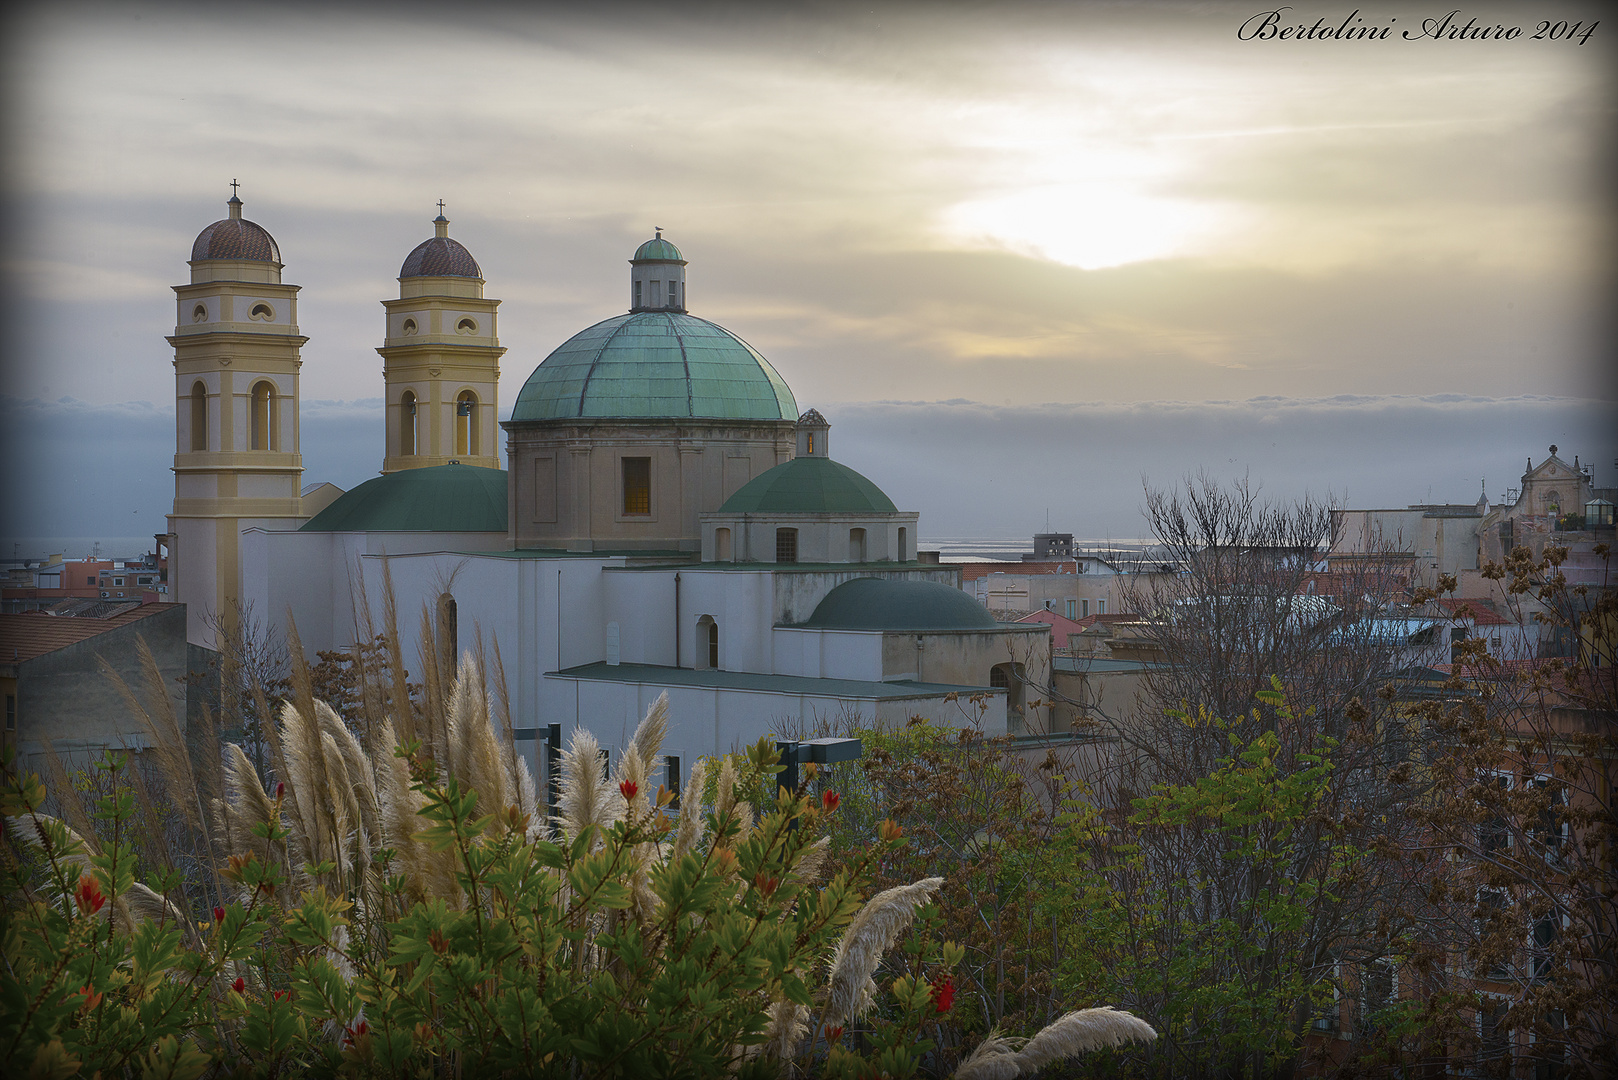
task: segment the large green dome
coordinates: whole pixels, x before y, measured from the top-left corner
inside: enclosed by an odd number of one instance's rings
[[[511,415],[512,422],[596,418],[795,420],[798,411],[789,387],[763,356],[731,332],[707,320],[676,311],[640,311],[612,318],[585,329],[557,348],[535,369],[519,393]]]
[[[940,582],[875,578],[856,578],[837,586],[822,599],[803,626],[824,629],[905,631],[993,629],[999,625],[985,607],[960,590]]]
[[[459,464],[407,469],[373,478],[342,495],[300,528],[304,531],[341,532],[507,532],[508,512],[507,471]]]
[[[871,481],[854,470],[827,457],[802,456],[771,468],[738,489],[720,508],[721,513],[836,513],[859,514],[896,512],[895,504]]]

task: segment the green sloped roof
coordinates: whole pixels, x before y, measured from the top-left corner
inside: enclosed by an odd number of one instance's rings
[[[301,531],[340,532],[504,532],[508,529],[507,473],[503,470],[456,464],[404,470],[373,478],[345,493],[301,527]]]
[[[808,628],[895,631],[996,629],[999,625],[985,607],[960,590],[939,582],[880,578],[857,578],[837,586],[822,599],[808,620],[801,625]]]
[[[792,459],[765,472],[738,489],[720,508],[721,513],[889,513],[897,511],[895,505],[876,485],[853,469],[825,457],[806,456]]]
[[[719,325],[684,313],[643,311],[613,317],[582,331],[554,350],[533,372],[517,396],[511,421],[605,418],[795,420],[798,414],[792,393],[778,373],[757,351]]]
[[[684,261],[681,254],[675,245],[660,237],[645,242],[638,247],[631,262],[646,261]]]

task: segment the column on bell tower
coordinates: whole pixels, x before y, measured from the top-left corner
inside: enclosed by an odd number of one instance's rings
[[[454,463],[500,469],[498,437],[498,360],[504,352],[496,337],[499,300],[485,298],[482,271],[466,247],[450,237],[441,202],[433,236],[411,251],[400,270],[400,298],[382,301],[386,311],[385,344],[377,350],[384,360],[386,427],[383,473]]]
[[[170,597],[188,605],[188,641],[217,648],[216,632],[235,625],[240,588],[239,545],[241,530],[255,527],[291,529],[305,520],[300,503],[302,472],[298,410],[302,336],[297,325],[297,286],[283,283],[279,249],[273,237],[259,225],[242,217],[242,201],[233,194],[227,204],[228,216],[205,228],[195,240],[189,262],[191,283],[175,287],[178,324],[168,340],[175,350],[176,406],[175,498],[168,525],[171,536]]]

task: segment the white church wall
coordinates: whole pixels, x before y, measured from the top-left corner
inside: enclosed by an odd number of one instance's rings
[[[883,634],[879,631],[852,631],[776,628],[772,632],[775,659],[774,670],[775,674],[870,681],[882,681],[882,648]]]

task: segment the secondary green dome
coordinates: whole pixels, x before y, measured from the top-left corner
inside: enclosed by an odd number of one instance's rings
[[[684,262],[682,255],[676,246],[659,236],[645,242],[638,247],[631,261],[665,261]]]
[[[837,586],[822,599],[803,626],[824,629],[901,631],[994,629],[999,625],[985,607],[960,590],[939,582],[874,578],[857,578]]]
[[[639,311],[611,318],[582,331],[557,348],[534,370],[518,395],[511,416],[512,422],[596,418],[795,420],[797,407],[788,385],[761,354],[726,329],[706,320],[677,311]]]
[[[303,526],[300,531],[336,532],[507,532],[507,473],[503,470],[456,464],[408,469],[376,477],[343,494]]]
[[[859,514],[896,512],[895,504],[871,481],[854,470],[827,457],[802,456],[773,467],[738,489],[720,508],[721,513],[838,513]]]

